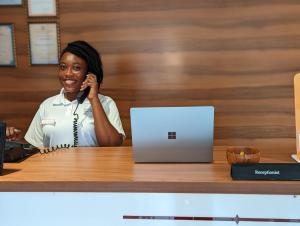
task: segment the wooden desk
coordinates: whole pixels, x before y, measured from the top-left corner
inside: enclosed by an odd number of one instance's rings
[[[117,148],[82,148],[57,151],[52,153],[42,155],[37,154],[20,163],[5,163],[4,168],[4,174],[0,178],[0,191],[7,191],[64,192],[152,192],[175,193],[206,193],[261,194],[300,194],[300,181],[233,181],[230,176],[230,166],[226,163],[225,147],[216,147],[214,151],[214,164],[134,164],[132,158],[132,152],[131,147],[119,147]],[[272,155],[265,155],[262,152],[262,162],[293,162],[289,154],[283,154],[277,153]]]

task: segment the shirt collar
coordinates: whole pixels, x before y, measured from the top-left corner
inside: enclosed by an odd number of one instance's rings
[[[73,104],[77,104],[77,100],[76,99],[72,101],[67,100],[64,95],[65,94],[64,89],[63,87],[60,91],[60,92],[54,99],[52,103],[53,103],[53,106],[59,106],[63,105],[66,106]],[[82,105],[86,110],[90,108],[91,108],[91,106],[87,98],[86,98],[82,104]]]
[[[66,99],[64,95],[65,94],[64,89],[63,87],[60,91],[61,92],[57,95],[55,97],[52,103],[53,103],[54,107],[56,105],[70,105],[75,102],[77,102],[77,100],[72,101],[72,102]]]

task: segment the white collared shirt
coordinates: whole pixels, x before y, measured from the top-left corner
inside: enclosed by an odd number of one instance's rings
[[[59,94],[49,98],[42,102],[32,121],[28,130],[24,138],[28,142],[34,146],[39,147],[61,147],[74,145],[73,122],[75,117],[73,114],[77,105],[77,100],[70,102],[64,96],[64,92],[63,88]],[[94,126],[94,121],[91,104],[87,98],[86,98],[83,103],[78,105],[76,112],[79,116],[78,121],[78,146],[98,146]],[[125,134],[122,125],[117,107],[114,101],[110,97],[98,94],[99,100],[103,107],[107,117],[110,122],[119,133],[125,138]]]

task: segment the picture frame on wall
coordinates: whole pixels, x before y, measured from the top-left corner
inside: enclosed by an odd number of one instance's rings
[[[0,66],[9,66],[13,67],[16,66],[15,46],[14,29],[14,28],[13,24],[0,24]]]
[[[28,0],[28,16],[31,17],[53,17],[57,16],[57,4],[56,0]]]
[[[23,4],[23,0],[0,0],[0,7],[3,6],[22,6]]]
[[[58,27],[56,22],[44,22],[42,23],[29,23],[29,35],[30,61],[31,65],[45,65],[58,64],[59,47],[58,32]]]

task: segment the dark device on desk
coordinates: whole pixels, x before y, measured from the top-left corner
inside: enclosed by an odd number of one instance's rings
[[[4,162],[19,162],[25,159],[34,154],[39,152],[39,149],[36,148],[30,144],[20,143],[22,142],[11,141],[7,141],[5,142],[4,155]]]
[[[2,174],[3,169],[4,155],[4,151],[6,135],[6,125],[5,123],[0,121],[0,174]]]
[[[3,163],[6,162],[17,162],[22,160],[40,151],[38,149],[31,145],[13,141],[6,141],[6,123],[0,121],[0,175],[3,169]]]

